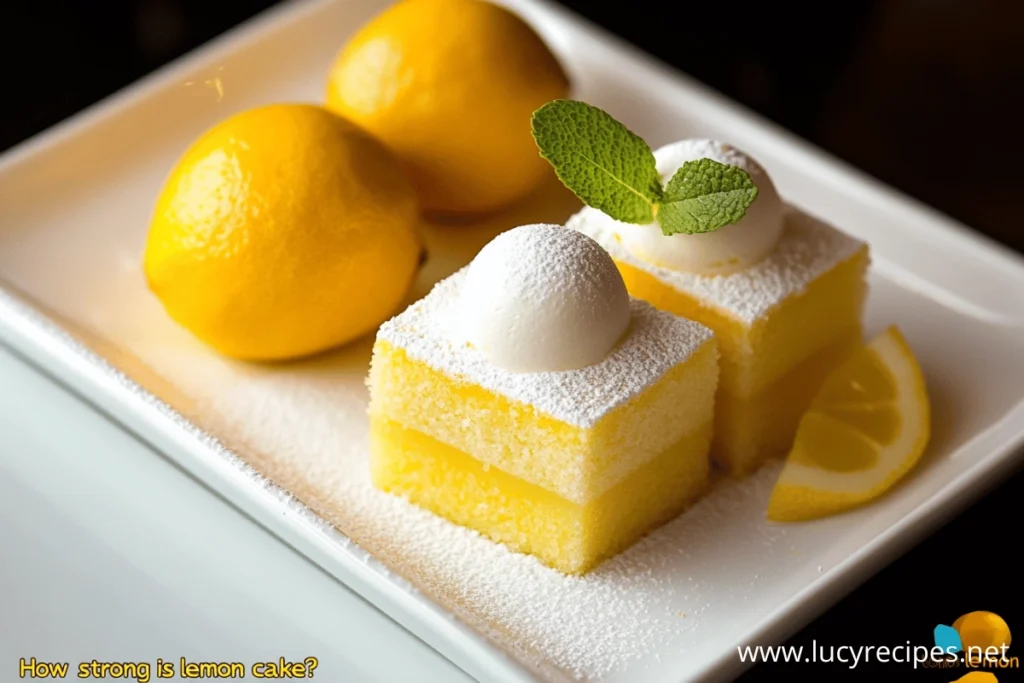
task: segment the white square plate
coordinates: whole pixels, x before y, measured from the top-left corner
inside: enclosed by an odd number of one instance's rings
[[[278,101],[319,101],[329,61],[351,32],[387,3],[377,0],[329,0],[285,5],[19,148],[0,160],[0,339],[86,397],[481,680],[570,679],[661,682],[725,678],[740,669],[736,646],[782,640],[1009,471],[1024,433],[1024,266],[1020,258],[862,175],[554,6],[531,0],[510,2],[544,35],[571,74],[576,97],[604,107],[654,145],[696,135],[721,138],[748,150],[766,165],[787,200],[870,242],[874,258],[867,318],[869,334],[898,322],[922,361],[933,400],[934,436],[927,458],[913,475],[879,503],[840,517],[802,525],[771,525],[763,520],[774,467],[744,482],[720,486],[700,505],[584,578],[568,578],[370,488],[366,471],[365,375],[370,339],[312,360],[276,366],[241,365],[216,357],[170,321],[145,286],[138,263],[153,201],[167,171],[191,140],[222,117],[251,106]],[[514,210],[474,225],[430,229],[431,260],[415,291],[461,266],[496,232],[524,222],[565,220],[576,200],[552,184]]]

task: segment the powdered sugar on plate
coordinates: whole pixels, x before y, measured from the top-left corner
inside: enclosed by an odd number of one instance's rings
[[[513,655],[543,679],[554,681],[599,681],[628,671],[627,680],[643,680],[634,667],[662,648],[696,649],[708,632],[701,627],[715,595],[755,596],[759,580],[746,576],[751,564],[732,559],[736,543],[763,556],[783,547],[789,530],[765,524],[764,511],[777,471],[772,467],[745,481],[721,481],[713,492],[689,511],[583,577],[565,576],[525,556],[372,487],[369,476],[366,369],[370,354],[369,339],[330,355],[283,366],[246,365],[218,358],[183,337],[176,343],[135,345],[139,358],[161,375],[175,377],[176,390],[189,399],[177,405],[193,432],[218,435],[208,443],[224,445],[258,486],[279,486],[317,513],[324,527],[334,526],[392,570]],[[721,543],[724,529],[729,529],[729,544]]]
[[[786,222],[780,241],[772,253],[757,263],[741,271],[726,275],[702,275],[671,270],[653,265],[638,258],[625,248],[617,235],[618,222],[596,209],[584,207],[567,221],[566,225],[595,239],[617,260],[644,271],[675,288],[716,307],[748,325],[760,320],[787,298],[801,293],[817,278],[865,247],[864,243],[836,229],[811,215],[791,207],[786,215]],[[665,239],[685,239],[684,235]]]
[[[183,372],[195,359],[165,355],[150,359],[166,371],[180,361],[176,377],[186,377],[187,391],[199,398],[190,419],[219,436],[253,466],[249,476],[262,482],[264,476],[286,489],[391,569],[514,656],[542,678],[553,681],[597,681],[626,670],[663,648],[699,648],[704,614],[725,584],[731,593],[756,595],[757,580],[729,582],[727,575],[742,566],[731,566],[730,550],[720,542],[723,528],[732,527],[730,544],[742,542],[762,554],[774,552],[788,532],[764,524],[763,514],[776,472],[773,467],[746,481],[722,481],[712,495],[680,517],[583,577],[563,576],[530,556],[519,554],[371,486],[368,470],[368,430],[365,415],[367,397],[359,374],[351,374],[349,362],[362,354],[361,348],[285,371],[238,372],[237,368],[211,360],[203,373]]]

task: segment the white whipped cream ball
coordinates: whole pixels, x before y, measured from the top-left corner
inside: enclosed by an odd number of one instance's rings
[[[658,225],[633,225],[616,222],[617,231],[626,247],[641,259],[669,269],[710,275],[734,272],[752,265],[767,256],[777,244],[784,226],[785,206],[768,174],[754,159],[734,147],[717,141],[704,139],[686,139],[662,147],[654,152],[657,169],[665,185],[685,162],[708,158],[724,164],[738,166],[747,172],[758,189],[757,196],[740,221],[707,233],[664,235]]]
[[[574,230],[552,224],[533,224],[515,228],[501,234],[485,246],[471,263],[461,289],[457,323],[465,341],[486,355],[494,365],[515,372],[565,371],[596,364],[606,357],[627,329],[631,316],[629,299],[624,282],[609,254],[593,239]]]

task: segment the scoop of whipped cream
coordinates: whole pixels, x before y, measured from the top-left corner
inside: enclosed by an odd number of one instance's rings
[[[664,235],[657,224],[633,225],[616,221],[616,231],[625,246],[641,259],[668,269],[712,275],[729,273],[744,269],[768,255],[778,243],[784,224],[785,206],[766,171],[752,157],[729,145],[708,139],[686,139],[662,147],[654,152],[657,169],[665,185],[685,162],[709,158],[724,164],[738,166],[747,172],[758,189],[757,196],[740,221],[707,233]]]
[[[485,355],[494,365],[515,372],[535,372],[572,370],[598,363],[606,357],[627,329],[631,316],[629,298],[623,280],[610,256],[598,243],[586,235],[559,225],[533,224],[515,228],[499,235],[482,249],[469,266],[461,290],[456,323],[463,339]]]

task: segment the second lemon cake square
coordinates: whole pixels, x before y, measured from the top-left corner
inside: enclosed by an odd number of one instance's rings
[[[766,457],[787,452],[798,421],[822,379],[861,338],[861,316],[866,290],[865,275],[869,261],[867,245],[796,209],[786,210],[785,227],[774,251],[758,263],[738,272],[716,276],[674,271],[636,257],[622,243],[617,232],[620,225],[595,209],[585,208],[570,220],[568,225],[594,238],[611,253],[631,293],[662,309],[705,323],[714,330],[721,349],[721,380],[716,416],[715,458],[733,474],[747,474],[761,465]]]

